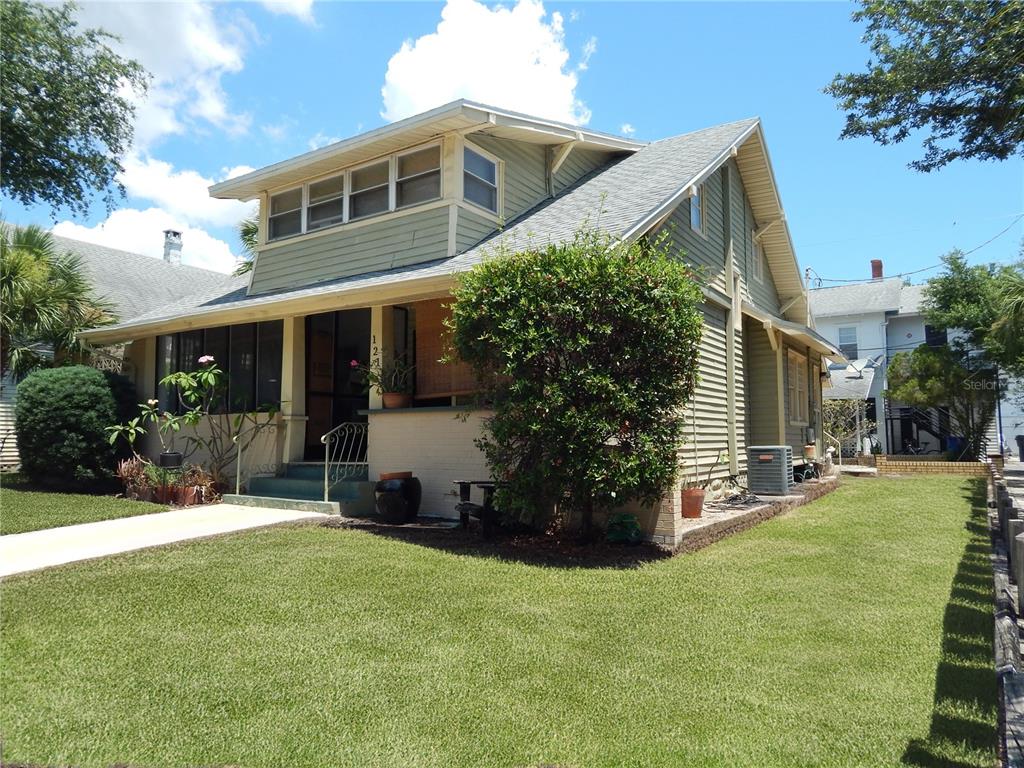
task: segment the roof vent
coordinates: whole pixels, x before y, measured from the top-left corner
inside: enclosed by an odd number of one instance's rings
[[[881,279],[883,276],[883,262],[879,259],[871,259],[871,273],[872,279]]]
[[[182,241],[182,232],[169,229],[163,231],[164,239],[163,260],[173,265],[180,265],[181,261]]]

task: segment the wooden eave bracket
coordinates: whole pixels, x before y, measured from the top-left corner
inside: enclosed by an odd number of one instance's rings
[[[754,239],[760,242],[763,236],[769,232],[775,225],[785,221],[785,216],[783,215],[770,221],[755,231],[754,235]]]
[[[569,156],[575,146],[579,143],[580,139],[571,141],[558,145],[553,155],[550,171],[551,176],[555,175]]]

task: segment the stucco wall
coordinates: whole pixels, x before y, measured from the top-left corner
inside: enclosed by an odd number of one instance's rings
[[[456,518],[455,506],[458,501],[457,487],[452,484],[454,480],[485,480],[491,477],[483,454],[473,442],[481,433],[481,421],[488,415],[488,411],[471,411],[465,419],[458,416],[463,412],[450,409],[412,409],[406,410],[371,412],[369,416],[368,456],[370,479],[376,479],[381,472],[410,471],[422,482],[423,496],[420,515]],[[472,501],[482,504],[482,491],[474,488]]]

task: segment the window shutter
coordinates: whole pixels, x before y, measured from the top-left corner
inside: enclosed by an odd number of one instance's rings
[[[445,300],[433,300],[411,304],[415,312],[416,382],[416,397],[421,399],[471,393],[477,390],[475,377],[469,365],[461,362],[447,364],[439,362],[449,348],[450,332],[444,324],[451,312],[445,305]]]

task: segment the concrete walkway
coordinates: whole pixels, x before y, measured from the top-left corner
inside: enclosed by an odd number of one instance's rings
[[[321,513],[246,506],[222,503],[117,519],[0,536],[0,577],[155,546],[294,521],[323,519],[329,516]]]

